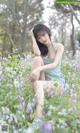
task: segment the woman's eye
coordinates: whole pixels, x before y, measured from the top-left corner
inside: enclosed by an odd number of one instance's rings
[[[42,39],[40,38],[42,37],[38,37],[38,40]]]
[[[43,37],[45,37],[45,33],[44,33],[42,34],[40,35],[42,36],[38,36],[38,40],[39,40]]]
[[[42,36],[45,36],[45,33],[43,33]]]

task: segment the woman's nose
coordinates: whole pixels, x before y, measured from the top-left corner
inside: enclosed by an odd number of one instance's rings
[[[44,43],[46,40],[46,39],[47,38],[43,37],[41,38]]]

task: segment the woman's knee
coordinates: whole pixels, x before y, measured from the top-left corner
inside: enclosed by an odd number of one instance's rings
[[[52,87],[52,81],[39,80],[36,80],[34,83],[34,85],[36,88],[41,87],[44,89],[49,88],[47,87]]]
[[[34,87],[36,88],[40,88],[41,85],[42,87],[41,81],[37,80],[34,82]]]
[[[33,61],[39,63],[41,63],[43,65],[44,64],[43,60],[41,56],[37,56],[35,57],[34,57]]]

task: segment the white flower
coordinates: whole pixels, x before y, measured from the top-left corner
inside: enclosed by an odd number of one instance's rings
[[[47,114],[47,116],[51,116],[52,115],[51,111],[48,111]]]
[[[15,79],[14,82],[14,86],[19,88],[20,84],[18,83],[20,82]]]
[[[50,110],[54,110],[55,112],[56,109],[57,108],[51,105],[49,107]]]
[[[59,112],[58,113],[59,115],[63,115],[66,116],[67,114],[66,109],[63,109]]]
[[[24,133],[34,133],[33,129],[31,128],[26,129],[28,130],[24,130]]]

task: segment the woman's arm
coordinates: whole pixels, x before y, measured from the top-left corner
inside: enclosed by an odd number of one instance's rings
[[[41,66],[39,67],[37,71],[45,71],[47,69],[53,69],[57,66],[61,59],[64,51],[64,46],[62,44],[58,44],[58,46],[56,52],[55,58],[53,63],[47,65]]]
[[[36,56],[40,56],[41,54],[41,53],[39,49],[35,39],[33,33],[31,33],[32,43],[32,45],[33,51]]]
[[[58,45],[55,57],[54,61],[56,65],[59,63],[62,57],[64,50],[64,46],[62,44],[58,44]]]

